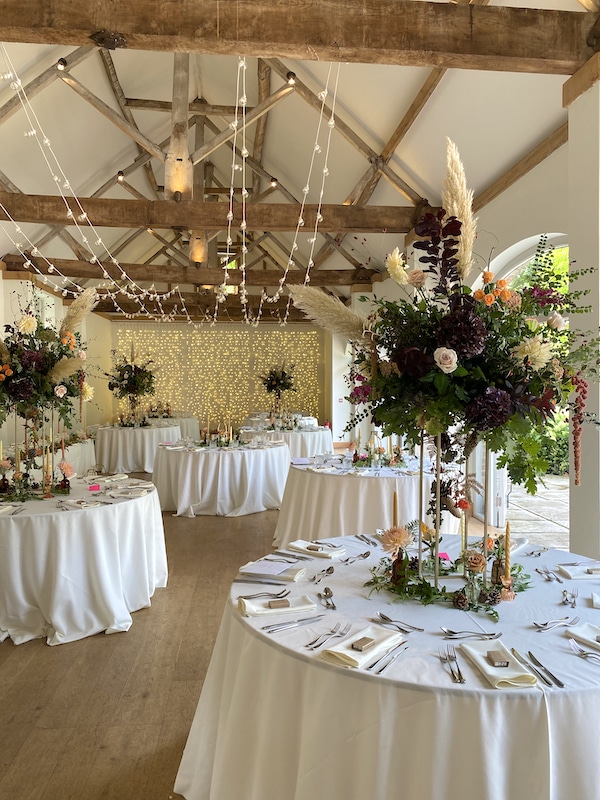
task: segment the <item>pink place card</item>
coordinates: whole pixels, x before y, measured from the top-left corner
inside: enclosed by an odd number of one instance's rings
[[[88,486],[89,491],[96,492],[100,491],[101,487],[100,488],[100,484],[92,484]]]

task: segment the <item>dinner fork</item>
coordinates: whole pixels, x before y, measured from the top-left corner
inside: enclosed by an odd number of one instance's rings
[[[576,608],[576,602],[578,595],[578,590],[575,586],[570,592],[571,602],[570,604],[572,608]]]
[[[563,584],[563,579],[554,571],[550,570],[547,565],[543,565],[540,569],[535,568],[537,572],[544,575],[547,580],[555,580],[559,583]]]
[[[438,653],[439,658],[442,663],[448,665],[453,682],[458,683],[460,682],[457,674],[454,669],[451,661],[446,651],[445,653],[442,648],[439,648]]]
[[[352,626],[351,623],[347,623],[343,628],[339,629],[339,623],[338,626],[338,630],[332,633],[332,632],[327,633],[320,641],[318,639],[316,644],[308,645],[307,644],[307,648],[311,650],[315,650],[321,647],[332,639],[335,638],[341,638],[347,635],[350,631]]]
[[[569,637],[569,643],[571,647],[575,654],[585,659],[597,660],[600,664],[600,653],[586,650],[579,646],[575,640]]]
[[[451,663],[456,665],[456,670],[458,678],[458,682],[462,683],[466,683],[466,679],[462,673],[458,660],[455,649],[453,645],[448,645],[447,650],[447,654],[448,658]]]

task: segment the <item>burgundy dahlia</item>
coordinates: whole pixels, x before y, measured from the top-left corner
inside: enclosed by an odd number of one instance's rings
[[[13,400],[18,402],[22,401],[26,401],[30,399],[34,391],[35,387],[33,381],[28,377],[23,377],[18,379],[9,381],[11,382],[7,384],[7,392]]]
[[[471,424],[478,430],[489,430],[499,426],[505,423],[511,415],[512,405],[510,395],[504,390],[493,387],[488,387],[483,395],[478,396],[465,407],[465,414],[467,421]]]
[[[455,350],[459,360],[476,356],[482,353],[485,347],[487,336],[487,330],[483,320],[469,308],[460,308],[441,319],[438,326],[437,339],[439,345]]]

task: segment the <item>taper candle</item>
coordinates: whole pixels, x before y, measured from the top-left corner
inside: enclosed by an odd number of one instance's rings
[[[397,493],[398,492],[394,491],[393,496],[393,526],[396,527],[398,526],[398,508]]]
[[[510,580],[511,568],[511,563],[510,550],[511,546],[510,537],[510,522],[506,522],[505,538],[504,542],[505,560],[505,579]]]

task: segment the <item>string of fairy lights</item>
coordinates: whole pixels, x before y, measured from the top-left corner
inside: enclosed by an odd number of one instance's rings
[[[321,105],[318,123],[300,210],[290,252],[276,291],[272,294],[262,289],[258,309],[253,314],[249,309],[246,273],[248,246],[247,223],[247,202],[249,194],[247,185],[248,159],[246,112],[247,102],[246,72],[248,68],[244,57],[238,59],[235,114],[230,126],[234,131],[227,222],[226,254],[222,257],[223,281],[216,289],[213,315],[207,312],[201,320],[195,320],[187,309],[183,293],[178,285],[165,291],[157,290],[154,283],[147,289],[131,278],[97,231],[76,194],[32,105],[4,45],[0,42],[0,50],[7,71],[0,75],[0,80],[7,81],[18,98],[28,124],[23,135],[36,143],[65,207],[65,217],[69,225],[74,227],[81,242],[89,256],[89,263],[97,266],[102,279],[98,286],[104,298],[109,298],[117,312],[127,319],[145,318],[149,321],[164,323],[182,318],[190,325],[216,324],[220,307],[227,302],[230,268],[240,269],[241,279],[238,294],[245,324],[257,325],[262,316],[265,303],[276,303],[281,297],[289,271],[296,263],[299,237],[304,224],[303,216],[317,156],[323,154],[322,176],[315,225],[308,240],[310,252],[304,276],[304,285],[309,283],[319,224],[323,218],[321,214],[332,136],[335,125],[334,113],[340,70],[337,66],[330,117],[327,123],[329,131],[324,147],[319,143],[332,71],[330,66],[325,87],[318,95]],[[77,281],[63,274],[29,237],[1,202],[0,208],[6,219],[0,221],[0,226],[23,259],[24,267],[38,274],[43,284],[50,286],[67,298],[76,296],[84,289]],[[237,173],[241,173],[241,217],[239,232],[241,240],[240,257],[233,258],[233,227],[236,180]],[[278,313],[279,324],[287,324],[291,302],[290,296],[283,315]],[[137,312],[132,313],[123,308],[121,298],[137,303]],[[120,271],[119,280],[113,278],[106,266],[108,262]],[[177,301],[168,312],[163,304],[174,297]],[[241,137],[241,164],[237,159],[237,139]],[[66,62],[60,58],[56,69],[64,69]],[[45,271],[39,268],[33,258],[45,264]]]

